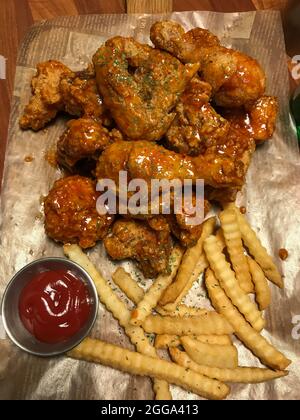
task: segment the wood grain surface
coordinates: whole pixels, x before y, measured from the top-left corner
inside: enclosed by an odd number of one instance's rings
[[[126,0],[4,0],[0,0],[0,55],[6,58],[6,78],[0,81],[0,99],[2,107],[0,114],[0,182],[2,178],[2,174],[10,109],[10,102],[12,94],[16,59],[18,47],[25,33],[34,22],[46,19],[52,19],[59,16],[68,15],[103,13],[159,13],[171,11],[196,10],[206,10],[222,12],[248,11],[258,9],[281,9],[283,13],[294,5],[299,4],[299,0]],[[286,24],[287,39],[296,45],[299,38],[294,33],[294,29],[288,32],[289,20],[283,20]]]

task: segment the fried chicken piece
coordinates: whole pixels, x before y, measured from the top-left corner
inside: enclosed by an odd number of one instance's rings
[[[103,97],[104,103],[111,112],[114,119],[121,131],[130,139],[140,139],[154,141],[160,139],[166,132],[175,116],[172,110],[190,80],[199,68],[198,64],[189,64],[185,65],[168,53],[138,43],[132,38],[126,38],[118,36],[110,39],[98,49],[93,58],[99,90]]]
[[[60,84],[61,78],[72,74],[71,70],[63,64],[54,60],[51,60],[37,64],[37,74],[32,79],[31,83],[33,95],[24,110],[19,122],[22,129],[26,129],[31,128],[36,131],[42,128],[55,117],[58,111],[63,109],[63,101],[60,89]]]
[[[233,109],[222,109],[220,111],[225,117],[236,129],[241,130],[244,134],[254,138],[257,144],[259,144],[271,138],[275,129],[276,118],[278,111],[278,102],[276,97],[272,96],[262,96],[261,98],[243,108]]]
[[[73,171],[74,167],[80,160],[85,159],[96,161],[103,150],[111,143],[111,139],[109,131],[92,118],[85,117],[74,120],[70,120],[67,124],[67,128],[60,138],[57,144],[57,158],[59,163],[67,168],[68,170]]]
[[[114,220],[114,216],[108,215],[98,215],[96,208],[96,201],[99,195],[96,191],[96,183],[90,179],[76,175],[60,179],[55,182],[44,202],[45,224],[45,230],[48,236],[58,242],[67,243],[77,243],[83,248],[88,248],[94,246],[98,240],[102,240],[107,233],[110,226]]]
[[[98,179],[103,178],[109,178],[115,181],[117,186],[119,181],[119,171],[127,171],[128,180],[135,178],[143,179],[150,185],[152,179],[165,179],[169,180],[178,179],[183,181],[185,179],[203,179],[206,184],[219,188],[226,187],[237,187],[243,184],[245,173],[244,163],[235,157],[240,157],[238,143],[234,145],[234,139],[232,138],[228,145],[228,153],[225,146],[221,144],[212,148],[211,153],[195,157],[185,156],[168,150],[163,147],[153,143],[145,141],[123,141],[115,143],[107,147],[99,158],[96,169],[96,175]],[[234,155],[229,155],[231,151]]]
[[[63,78],[60,83],[60,87],[65,111],[71,115],[78,116],[90,117],[100,121],[106,126],[110,126],[112,122],[109,112],[103,104],[102,99],[99,94],[96,82],[94,69],[91,64],[85,71],[75,72]]]
[[[170,233],[164,230],[161,231],[153,230],[145,221],[123,219],[119,219],[114,224],[111,233],[104,240],[105,249],[112,259],[116,260],[120,260],[129,258],[134,259],[145,276],[150,278],[155,277],[159,274],[168,272],[169,266],[169,258],[172,248],[172,243]]]
[[[181,95],[180,100],[176,108],[176,116],[169,129],[166,135],[167,147],[178,152],[190,155],[198,155],[204,152],[206,148],[216,143],[217,139],[225,137],[229,129],[229,123],[215,111],[209,102],[211,91],[211,87],[208,83],[201,81],[198,77],[194,77],[188,86],[185,92]]]
[[[168,222],[172,233],[180,242],[183,247],[189,247],[194,246],[200,237],[202,232],[202,222],[195,224],[191,224],[187,222],[191,217],[195,217],[195,213],[191,215],[183,210],[182,214],[171,214],[166,216]],[[209,201],[205,199],[203,205],[203,216],[204,218],[211,208]],[[195,207],[195,196],[193,196],[193,204]]]
[[[213,90],[213,98],[217,105],[228,107],[239,107],[248,103],[256,100],[265,93],[265,76],[264,72],[256,60],[238,51],[221,46],[217,37],[210,33],[207,29],[195,28],[185,33],[180,24],[170,21],[161,21],[153,24],[150,31],[150,37],[155,46],[171,53],[185,63],[200,63],[200,73],[202,78],[212,86]]]

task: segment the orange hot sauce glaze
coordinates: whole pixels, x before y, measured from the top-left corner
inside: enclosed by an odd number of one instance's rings
[[[69,271],[58,270],[56,271],[46,271],[39,274],[35,277],[25,286],[20,295],[19,302],[19,314],[22,322],[26,329],[40,341],[47,343],[57,343],[62,342],[69,338],[78,332],[88,319],[91,311],[91,301],[88,289],[84,283],[78,279]]]

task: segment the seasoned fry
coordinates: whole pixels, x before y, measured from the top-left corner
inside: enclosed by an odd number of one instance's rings
[[[149,289],[144,295],[140,302],[138,303],[136,308],[131,312],[131,316],[130,323],[133,325],[141,325],[146,318],[152,311],[153,308],[155,308],[163,293],[170,284],[175,276],[180,265],[183,253],[182,249],[178,247],[175,247],[172,252],[171,257],[170,255],[171,273],[168,275],[160,275],[153,283]]]
[[[222,346],[232,345],[232,341],[230,336],[228,335],[197,335],[199,336],[195,336],[195,339],[204,343],[221,345]]]
[[[205,398],[214,399],[225,399],[229,392],[229,387],[218,381],[199,374],[168,361],[160,359],[156,359],[98,340],[87,338],[75,348],[69,352],[69,356],[76,358],[98,363],[136,375],[148,376],[169,382],[182,387],[187,390],[195,393]]]
[[[219,228],[216,233],[215,235],[218,240],[218,242],[220,246],[222,251],[224,250],[222,249],[226,248],[226,245],[224,235],[221,228]]]
[[[235,274],[239,284],[242,290],[246,293],[252,293],[254,289],[246,256],[244,253],[242,238],[236,214],[237,213],[233,210],[228,209],[221,212],[219,216],[226,245]]]
[[[246,219],[232,203],[228,208],[234,209],[237,215],[239,226],[242,234],[242,238],[244,243],[255,260],[261,267],[267,278],[276,285],[281,288],[284,286],[282,277],[279,272],[273,261],[271,256],[268,254],[266,249],[261,243],[259,239],[254,231]]]
[[[210,334],[221,335],[234,333],[231,325],[227,322],[225,318],[213,311],[208,311],[207,314],[201,315],[197,317],[163,317],[159,315],[151,315],[147,317],[143,324],[144,330],[149,333],[178,335],[180,336],[185,335],[195,335]]]
[[[180,337],[176,335],[164,334],[157,334],[155,338],[154,347],[158,349],[167,349],[170,347],[177,347],[181,344],[180,339]]]
[[[186,352],[193,361],[199,364],[206,366],[224,368],[236,368],[238,365],[238,356],[237,349],[232,345],[223,345],[204,343],[198,340],[194,340],[194,339],[188,336],[184,336],[179,339]]]
[[[144,291],[136,282],[131,276],[130,274],[125,271],[121,266],[113,273],[112,277],[115,283],[126,295],[130,300],[136,304],[138,304],[144,295]],[[198,316],[207,313],[207,309],[192,307],[182,304],[177,306],[173,311],[168,311],[161,307],[157,306],[155,309],[160,315],[173,316]]]
[[[266,279],[264,273],[259,265],[250,257],[248,257],[248,262],[254,285],[255,289],[255,297],[261,311],[266,309],[270,305],[271,301],[271,293],[270,288]]]
[[[188,317],[192,316],[196,317],[207,313],[207,309],[192,307],[187,306],[187,305],[182,304],[177,306],[175,310],[171,311],[165,310],[165,309],[161,307],[157,307],[155,308],[157,312],[161,315],[165,316],[184,317]]]
[[[216,310],[218,310],[232,325],[238,338],[266,365],[274,369],[283,370],[292,362],[276,349],[263,337],[246,322],[244,318],[233,305],[221,287],[219,282],[216,278],[211,270],[207,268],[205,279],[207,289],[212,303]]]
[[[205,239],[213,232],[215,225],[216,219],[217,218],[213,217],[206,220],[203,224],[203,228],[202,233],[197,243],[194,247],[189,248],[185,253],[183,257],[182,262],[175,280],[165,291],[160,300],[159,303],[162,306],[175,301],[184,289],[189,281],[196,266],[198,260],[202,253],[203,249],[203,243]]]
[[[203,273],[206,267],[207,268],[208,267],[208,263],[206,258],[204,254],[202,254],[199,259],[189,279],[184,288],[173,303],[169,303],[163,306],[163,309],[167,311],[168,312],[175,312],[178,306],[183,300],[190,290],[193,285],[195,281],[197,281],[201,273]]]
[[[156,335],[155,342],[154,344],[155,348],[162,348],[166,349],[170,347],[177,347],[181,344],[179,336],[166,334],[162,334],[160,335]],[[218,344],[222,346],[231,345],[232,343],[230,336],[226,335],[200,335],[196,336],[190,336],[194,339],[199,341],[203,343],[214,344]]]
[[[130,274],[125,271],[123,267],[118,267],[114,273],[113,272],[112,278],[114,282],[125,294],[130,300],[136,304],[141,301],[144,295],[144,291],[131,276]]]
[[[149,342],[142,328],[137,326],[133,326],[129,324],[130,316],[130,312],[122,301],[114,293],[106,280],[102,276],[79,246],[75,245],[64,245],[64,251],[65,255],[85,269],[92,278],[95,284],[100,300],[119,322],[122,327],[124,327],[126,333],[139,352],[154,358],[158,356],[153,346]],[[157,392],[156,395],[156,399],[172,399],[167,383],[161,382],[156,383],[155,379],[154,388]]]
[[[188,354],[176,348],[170,348],[169,350],[172,360],[176,363],[185,368],[189,368],[196,372],[211,378],[217,379],[223,382],[240,383],[259,383],[283,377],[287,375],[287,371],[272,370],[263,368],[245,367],[239,367],[232,369],[217,368],[200,365],[194,362],[188,355]]]
[[[215,236],[211,236],[205,240],[204,247],[206,254],[208,260],[216,276],[227,295],[233,303],[257,331],[261,331],[264,326],[264,320],[260,312],[245,292],[241,289],[231,268],[229,263],[226,261],[225,256],[220,250]]]

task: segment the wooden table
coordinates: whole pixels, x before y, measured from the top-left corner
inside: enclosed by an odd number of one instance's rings
[[[2,106],[0,114],[0,180],[1,182],[5,150],[8,124],[10,109],[10,102],[12,94],[17,50],[22,38],[32,23],[45,19],[52,19],[59,16],[66,15],[105,13],[157,13],[173,11],[194,10],[206,10],[222,12],[247,11],[259,9],[277,9],[284,10],[299,0],[192,0],[72,0],[0,0],[0,55],[6,58],[6,80],[0,80],[0,102]]]

